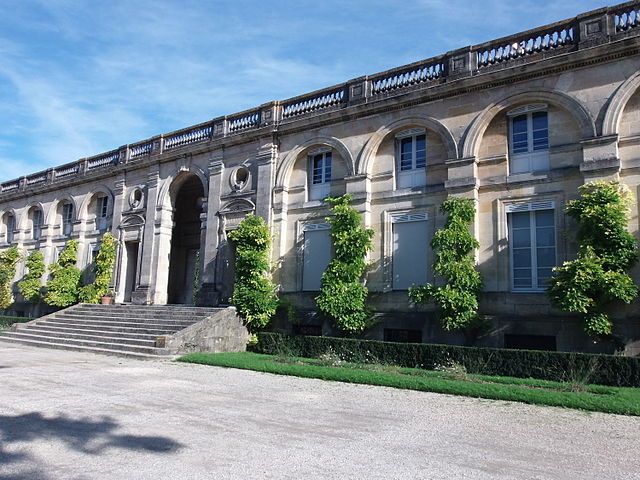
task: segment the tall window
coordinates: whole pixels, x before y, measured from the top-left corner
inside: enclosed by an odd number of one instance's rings
[[[414,129],[401,132],[396,136],[397,166],[397,180],[396,184],[397,188],[407,188],[421,186],[426,184],[426,132],[422,129]]]
[[[405,290],[414,285],[423,285],[427,282],[428,261],[427,257],[428,231],[427,215],[423,213],[415,214],[395,215],[391,217],[393,233],[392,268],[393,279],[392,284],[394,290]]]
[[[513,290],[543,290],[547,287],[546,282],[552,275],[552,269],[556,264],[556,249],[554,211],[554,202],[534,202],[525,204],[512,204],[507,207],[509,226],[512,279]]]
[[[518,108],[508,112],[510,130],[509,139],[510,173],[519,173],[549,170],[549,142],[547,104],[537,104]]]
[[[331,184],[332,156],[331,151],[315,151],[310,154],[310,179],[309,200],[321,200],[329,196]]]
[[[6,218],[6,241],[9,245],[10,244],[14,242],[15,223],[15,218],[13,214],[8,214]]]
[[[43,221],[42,210],[37,208],[32,211],[32,240],[40,240],[42,232],[42,225]]]
[[[62,233],[66,236],[70,236],[72,232],[73,212],[73,203],[68,202],[63,205],[62,216]]]
[[[332,258],[332,243],[330,233],[330,226],[324,222],[319,224],[308,224],[304,226],[303,268],[302,279],[302,291],[320,291],[321,278]]]
[[[97,201],[96,224],[97,229],[101,231],[106,230],[107,226],[108,202],[108,196],[98,196]]]

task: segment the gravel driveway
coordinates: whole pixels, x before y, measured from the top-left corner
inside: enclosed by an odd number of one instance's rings
[[[208,478],[249,479],[597,479],[640,479],[640,419],[520,404],[293,378],[253,372],[158,361],[144,361],[27,347],[0,345],[0,479],[201,479]]]

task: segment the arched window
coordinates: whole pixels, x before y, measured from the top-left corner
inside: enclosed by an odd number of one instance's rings
[[[70,236],[72,232],[73,228],[73,217],[74,211],[73,204],[68,201],[63,204],[62,209],[62,234],[66,236]]]
[[[519,173],[549,170],[549,141],[547,104],[534,104],[516,108],[506,113],[509,118],[509,143],[510,173]]]
[[[33,208],[31,214],[31,238],[34,240],[40,240],[42,232],[43,217],[43,213],[41,209],[37,208]]]
[[[332,172],[332,153],[330,148],[321,148],[309,152],[309,200],[321,200],[329,196],[331,188]]]
[[[14,215],[12,213],[8,213],[5,218],[6,234],[6,243],[11,244],[14,242],[14,237],[16,224]]]

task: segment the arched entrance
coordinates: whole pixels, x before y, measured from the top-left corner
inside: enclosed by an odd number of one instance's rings
[[[201,180],[195,175],[189,175],[181,184],[175,195],[173,217],[173,223],[170,256],[168,287],[168,304],[194,304],[194,285],[196,278],[196,266],[201,244],[201,215],[205,192]]]

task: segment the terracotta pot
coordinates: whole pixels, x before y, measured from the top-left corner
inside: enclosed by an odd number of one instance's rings
[[[112,297],[108,296],[105,296],[101,297],[101,304],[104,305],[110,305],[112,302]]]

